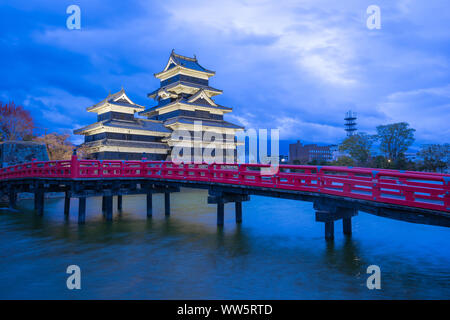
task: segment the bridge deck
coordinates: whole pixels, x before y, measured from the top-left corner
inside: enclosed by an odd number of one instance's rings
[[[262,187],[279,189],[311,192],[411,207],[450,212],[450,175],[442,174],[362,168],[281,165],[275,174],[263,175],[262,171],[267,169],[269,165],[253,164],[179,164],[168,162],[136,161],[110,161],[78,160],[75,155],[72,160],[62,161],[33,162],[0,169],[0,181],[29,178],[55,178],[86,179],[99,178],[103,179],[114,178],[157,178],[161,179],[217,183],[233,185],[244,185],[250,187]]]
[[[59,191],[69,192],[74,197],[82,197],[105,194],[114,195],[155,192],[157,187],[159,192],[174,192],[180,187],[190,187],[208,189],[212,195],[259,195],[301,200],[314,202],[316,210],[323,211],[327,207],[351,208],[391,218],[414,222],[446,226],[450,226],[450,175],[444,174],[362,168],[315,166],[280,165],[276,173],[266,174],[270,165],[252,164],[177,164],[169,162],[137,161],[111,161],[79,160],[74,155],[71,160],[63,161],[33,162],[0,169],[0,191],[4,193],[33,192],[38,195],[44,192]],[[219,208],[222,202],[218,199]]]

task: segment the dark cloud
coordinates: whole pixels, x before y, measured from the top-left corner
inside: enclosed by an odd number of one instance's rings
[[[59,1],[18,1],[0,5],[0,67],[6,74],[0,81],[0,100],[15,100],[30,109],[41,126],[56,130],[68,130],[94,121],[95,116],[86,112],[85,108],[105,97],[109,91],[119,90],[122,85],[137,103],[148,106],[155,104],[145,96],[159,85],[152,75],[163,68],[172,49],[187,55],[196,54],[203,66],[218,71],[210,84],[224,91],[224,95],[216,98],[218,102],[235,108],[231,119],[253,127],[280,128],[282,138],[315,142],[335,142],[345,136],[342,126],[344,112],[351,108],[358,112],[360,129],[372,133],[378,124],[407,120],[416,128],[418,140],[444,142],[448,137],[441,120],[450,118],[450,111],[446,106],[445,91],[449,82],[449,35],[446,29],[447,14],[444,1],[436,1],[432,10],[419,1],[382,1],[382,30],[370,31],[365,26],[365,9],[372,1],[353,1],[343,4],[332,1],[288,1],[282,7],[277,1],[249,3],[231,0],[224,4],[207,1],[133,1],[115,2],[87,0],[77,2],[82,12],[82,30],[70,31],[65,28],[67,3]],[[419,91],[432,88],[436,91]]]

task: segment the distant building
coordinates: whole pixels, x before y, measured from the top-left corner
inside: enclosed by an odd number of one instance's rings
[[[314,161],[320,162],[323,161],[330,161],[335,160],[334,157],[336,153],[337,149],[337,145],[320,146],[316,144],[303,145],[299,140],[295,143],[289,145],[289,159],[290,163],[306,163]]]
[[[358,124],[356,122],[357,116],[356,112],[352,112],[351,110],[346,113],[345,118],[344,117],[345,122],[344,127],[345,125],[345,131],[347,132],[347,136],[351,136],[355,134],[356,134],[357,129],[356,125]]]
[[[109,96],[99,103],[87,108],[87,111],[97,113],[97,122],[82,128],[75,130],[74,133],[85,136],[85,141],[80,147],[84,147],[88,159],[109,160],[140,160],[143,156],[150,160],[165,160],[168,155],[169,149],[167,145],[162,139],[170,136],[171,131],[163,125],[162,121],[157,121],[135,118],[134,114],[145,109],[143,106],[138,105],[131,101],[123,89],[118,92]]]
[[[3,142],[0,142],[0,167],[5,167],[14,165],[26,162],[30,162],[34,159],[41,161],[48,161],[49,159],[47,151],[45,144],[31,141],[7,141]]]
[[[340,151],[338,145],[333,145],[329,147],[332,153],[332,161],[336,161],[340,158],[346,156],[350,156],[348,152],[346,151]]]

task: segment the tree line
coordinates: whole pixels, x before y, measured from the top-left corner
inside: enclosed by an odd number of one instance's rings
[[[0,142],[7,141],[33,141],[45,144],[50,160],[61,160],[70,159],[73,150],[75,146],[69,141],[70,134],[66,133],[60,133],[56,132],[46,133],[40,135],[36,134],[37,128],[29,111],[24,109],[23,107],[14,103],[15,102],[4,103],[0,101]]]
[[[443,172],[450,167],[450,144],[446,143],[442,144],[427,144],[422,146],[419,152],[416,153],[416,161],[407,158],[405,154],[408,149],[415,141],[414,135],[415,129],[411,128],[408,123],[403,122],[385,125],[380,125],[376,127],[377,133],[373,135],[362,133],[347,137],[339,146],[339,151],[346,153],[350,156],[342,156],[330,164],[335,165],[352,165],[366,167],[422,171]],[[374,143],[379,143],[379,147],[380,154],[373,155],[373,147]]]

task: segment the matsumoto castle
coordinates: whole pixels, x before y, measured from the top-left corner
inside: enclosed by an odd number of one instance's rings
[[[80,147],[86,150],[88,159],[109,160],[140,160],[144,157],[150,160],[172,160],[176,155],[174,146],[182,146],[190,149],[193,156],[195,144],[199,143],[201,152],[205,151],[205,145],[214,146],[213,155],[221,151],[223,156],[228,155],[236,155],[237,140],[235,136],[237,131],[244,128],[224,120],[223,115],[232,111],[232,108],[222,106],[214,102],[213,97],[222,93],[222,91],[209,86],[209,78],[215,75],[214,71],[206,69],[199,64],[195,56],[191,58],[177,54],[172,51],[164,70],[154,75],[160,82],[160,88],[148,94],[148,97],[157,100],[157,105],[147,109],[143,106],[135,104],[126,94],[123,88],[115,94],[109,94],[107,98],[96,104],[87,108],[87,111],[97,113],[97,122],[74,131],[74,134],[85,135],[85,141]],[[207,144],[193,138],[200,135],[198,123],[201,123],[201,138],[215,136]],[[179,137],[178,132],[184,132],[192,135],[192,140],[188,141]],[[137,119],[136,113],[142,117]]]

